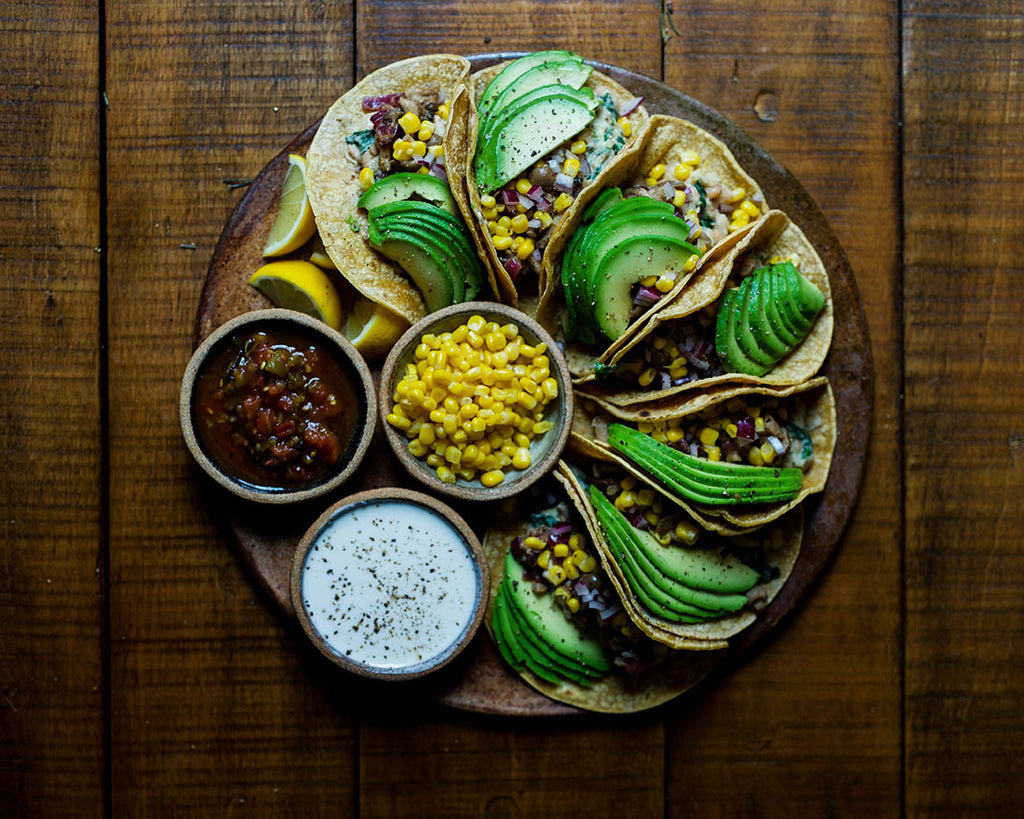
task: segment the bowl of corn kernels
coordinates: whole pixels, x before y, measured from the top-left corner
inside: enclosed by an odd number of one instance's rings
[[[569,437],[573,413],[573,398],[569,372],[561,352],[549,334],[535,321],[518,310],[496,303],[470,302],[450,306],[421,319],[404,334],[387,357],[382,370],[378,400],[386,438],[407,473],[428,487],[456,499],[485,501],[503,498],[521,491],[553,469]]]

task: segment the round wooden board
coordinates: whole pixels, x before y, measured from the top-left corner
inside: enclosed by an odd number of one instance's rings
[[[742,131],[711,108],[651,78],[597,62],[596,67],[642,97],[648,111],[685,118],[716,135],[729,146],[742,166],[759,182],[771,207],[785,211],[813,243],[829,271],[835,310],[835,328],[831,349],[822,372],[830,381],[837,401],[838,443],[825,492],[805,502],[806,520],[804,541],[798,562],[786,585],[753,625],[732,640],[711,676],[717,679],[753,650],[803,599],[830,563],[854,507],[864,471],[872,401],[873,377],[869,335],[852,270],[838,241],[817,205],[796,179]],[[221,323],[241,313],[270,306],[266,299],[247,284],[248,277],[263,263],[261,253],[276,212],[276,201],[290,153],[305,154],[317,127],[316,122],[281,151],[254,180],[226,223],[212,259],[200,299],[194,340],[196,345]],[[264,510],[245,505],[203,483],[213,511],[221,520],[239,556],[284,616],[296,622],[288,591],[292,557],[303,532],[335,497],[309,508],[290,509],[286,519],[279,510]],[[521,681],[500,659],[483,628],[466,653],[440,677],[421,684],[431,700],[462,710],[485,714],[552,717],[582,713],[547,698]],[[344,494],[380,487],[406,484],[410,480],[394,460],[379,427],[364,466],[343,490]],[[488,510],[478,504],[453,504],[479,534],[483,534]],[[519,54],[494,54],[470,57],[475,70]],[[344,302],[349,303],[354,293],[338,278]]]

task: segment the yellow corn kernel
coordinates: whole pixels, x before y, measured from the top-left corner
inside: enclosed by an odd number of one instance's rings
[[[686,200],[686,196],[684,190],[676,190],[672,200],[673,207],[677,208],[682,208],[685,204]]]
[[[748,453],[748,461],[755,466],[763,466],[764,462],[761,451],[758,447],[751,447]]]
[[[516,216],[511,218],[510,223],[511,230],[515,233],[520,234],[529,229],[529,218],[524,214],[517,214]]]
[[[486,472],[480,476],[480,480],[483,486],[490,488],[498,485],[503,482],[505,476],[501,469],[493,469]]]
[[[635,498],[632,492],[627,490],[619,494],[614,501],[614,505],[619,511],[623,511],[635,505]]]
[[[427,446],[433,444],[436,439],[436,436],[434,431],[434,427],[428,424],[425,424],[420,427],[418,438],[421,443]]]
[[[375,180],[374,177],[374,173],[372,169],[368,167],[361,169],[358,175],[358,179],[360,186],[364,191],[373,186]]]
[[[666,170],[664,164],[658,163],[650,169],[647,175],[649,180],[654,180],[655,183],[664,176]]]
[[[535,536],[527,536],[523,541],[523,545],[534,551],[539,551],[543,549],[545,544],[541,539]]]
[[[559,194],[552,206],[553,210],[558,213],[559,213],[567,209],[573,203],[573,198],[564,192]]]
[[[740,202],[746,198],[746,190],[742,187],[738,187],[733,189],[727,198],[726,201],[731,204],[735,204]]]
[[[516,251],[517,258],[521,260],[527,259],[533,252],[535,246],[533,240],[528,237],[523,237]]]
[[[682,162],[692,167],[697,167],[700,163],[700,157],[699,153],[692,149],[688,149],[683,152],[681,159]]]
[[[529,448],[520,446],[512,457],[512,465],[515,469],[522,470],[528,468],[531,463],[531,458]]]
[[[552,551],[554,556],[560,558],[565,558],[569,556],[569,545],[566,543],[558,543],[553,546]]]
[[[580,155],[586,152],[587,148],[587,144],[585,140],[581,139],[577,139],[571,144],[569,149],[572,154]]]
[[[617,125],[622,129],[623,133],[627,138],[631,136],[632,130],[631,124],[627,118],[623,117],[619,117],[617,120]]]
[[[580,167],[580,160],[574,155],[569,155],[563,162],[562,172],[569,177],[574,177],[579,173]]]
[[[453,471],[446,465],[437,467],[436,472],[437,477],[443,482],[448,484],[452,484],[456,483],[457,477]]]
[[[759,446],[764,464],[768,465],[774,462],[778,455],[772,444],[766,441]]]
[[[664,534],[655,533],[654,536],[657,542],[662,545],[665,546],[669,545],[672,541],[672,535],[668,532],[662,533]]]
[[[517,192],[524,195],[529,193],[529,192],[533,187],[528,178],[521,177],[515,181],[515,188]]]
[[[412,143],[405,140],[396,140],[392,145],[393,158],[398,161],[406,161],[412,157]]]
[[[491,209],[496,207],[497,202],[494,196],[489,194],[484,194],[480,199],[481,207],[487,209]]]
[[[432,137],[434,133],[435,127],[433,121],[426,120],[421,122],[416,135],[419,140],[426,141]]]
[[[497,250],[506,250],[510,249],[513,243],[513,239],[509,236],[495,235],[492,239],[492,243]]]
[[[443,119],[448,119],[449,115],[449,103],[445,102],[439,106],[437,112],[437,116]]]
[[[398,124],[402,127],[406,134],[412,134],[420,129],[421,125],[421,120],[414,112],[407,112],[398,120]]]
[[[427,454],[427,450],[424,444],[417,439],[413,439],[408,443],[407,448],[408,450],[414,457],[421,458]]]
[[[412,155],[419,157],[424,157],[426,153],[426,145],[422,140],[417,140],[412,143]]]
[[[665,431],[665,436],[668,443],[673,444],[677,443],[685,437],[685,431],[679,428],[670,428]]]
[[[690,165],[683,163],[679,163],[675,165],[673,173],[676,179],[680,181],[684,181],[689,178],[692,171],[692,169]]]
[[[416,173],[420,175],[429,175],[430,171],[429,167],[425,165],[422,165],[417,169]]]
[[[657,374],[653,368],[647,368],[638,378],[638,382],[640,386],[645,387],[649,386],[653,381]]]
[[[696,267],[700,257],[696,254],[691,254],[684,265],[685,272],[692,272]]]
[[[654,287],[661,293],[667,293],[671,291],[675,285],[675,279],[674,275],[665,274],[658,278]]]
[[[562,583],[566,578],[566,574],[563,568],[557,564],[553,564],[548,567],[545,575],[552,584],[556,586]]]
[[[554,597],[568,601],[570,594],[569,590],[563,584],[554,589],[553,594]]]
[[[695,543],[699,535],[699,528],[691,522],[683,521],[679,521],[674,530],[674,535],[676,540],[690,546]]]
[[[655,498],[655,492],[649,487],[644,487],[636,493],[637,502],[643,506],[650,506],[653,502]]]
[[[704,427],[699,434],[699,439],[702,445],[707,446],[713,445],[717,442],[719,434],[718,430],[711,427]]]
[[[716,462],[721,460],[721,451],[719,447],[715,446],[705,446],[704,448],[709,461]]]
[[[742,202],[740,207],[753,218],[760,216],[761,212],[757,205],[749,199]]]
[[[633,490],[637,484],[637,479],[631,475],[625,475],[619,482],[622,489],[629,491]]]
[[[656,526],[662,517],[657,513],[653,511],[648,511],[644,513],[644,517],[650,526]]]
[[[759,415],[754,417],[754,427],[756,433],[763,433],[765,430],[765,422],[764,417]]]
[[[578,598],[574,597],[570,597],[567,601],[567,606],[572,613],[574,614],[578,612],[580,608],[581,604]]]
[[[553,217],[545,211],[539,211],[535,214],[535,218],[541,222],[541,228],[544,229],[548,228],[553,222]]]
[[[408,430],[411,424],[410,420],[402,415],[392,412],[387,415],[386,419],[389,424],[400,430]]]

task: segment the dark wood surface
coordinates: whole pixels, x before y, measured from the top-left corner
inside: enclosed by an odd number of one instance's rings
[[[1017,815],[1024,798],[1024,613],[1019,592],[1024,575],[1024,447],[1021,264],[1024,7],[1018,2],[780,0],[675,4],[668,27],[659,2],[364,2],[331,4],[69,3],[5,5],[0,170],[4,407],[0,573],[0,816],[173,816],[211,815],[456,816],[827,816]],[[740,667],[681,708],[625,719],[530,721],[492,718],[439,708],[405,689],[366,688],[327,668],[254,584],[215,522],[178,432],[174,406],[207,266],[223,223],[242,193],[231,181],[251,177],[360,75],[394,59],[441,49],[467,54],[561,46],[662,80],[722,112],[795,174],[824,212],[851,262],[870,329],[875,378],[865,483],[841,548],[801,611]]]

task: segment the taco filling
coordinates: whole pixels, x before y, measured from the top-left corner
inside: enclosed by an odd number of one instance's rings
[[[593,181],[611,158],[621,151],[632,132],[631,123],[625,118],[630,111],[618,112],[610,94],[606,94],[599,100],[593,119],[583,132],[568,139],[505,185],[480,197],[480,205],[490,241],[502,266],[515,283],[524,272],[539,274],[543,252],[554,228],[585,186]]]
[[[527,669],[541,679],[553,683],[567,680],[587,687],[613,671],[635,676],[648,670],[665,656],[664,648],[646,638],[633,624],[601,569],[586,529],[573,523],[564,503],[532,515],[523,533],[512,539],[505,557],[505,574],[495,597],[491,627],[500,651],[508,663],[518,669]]]

